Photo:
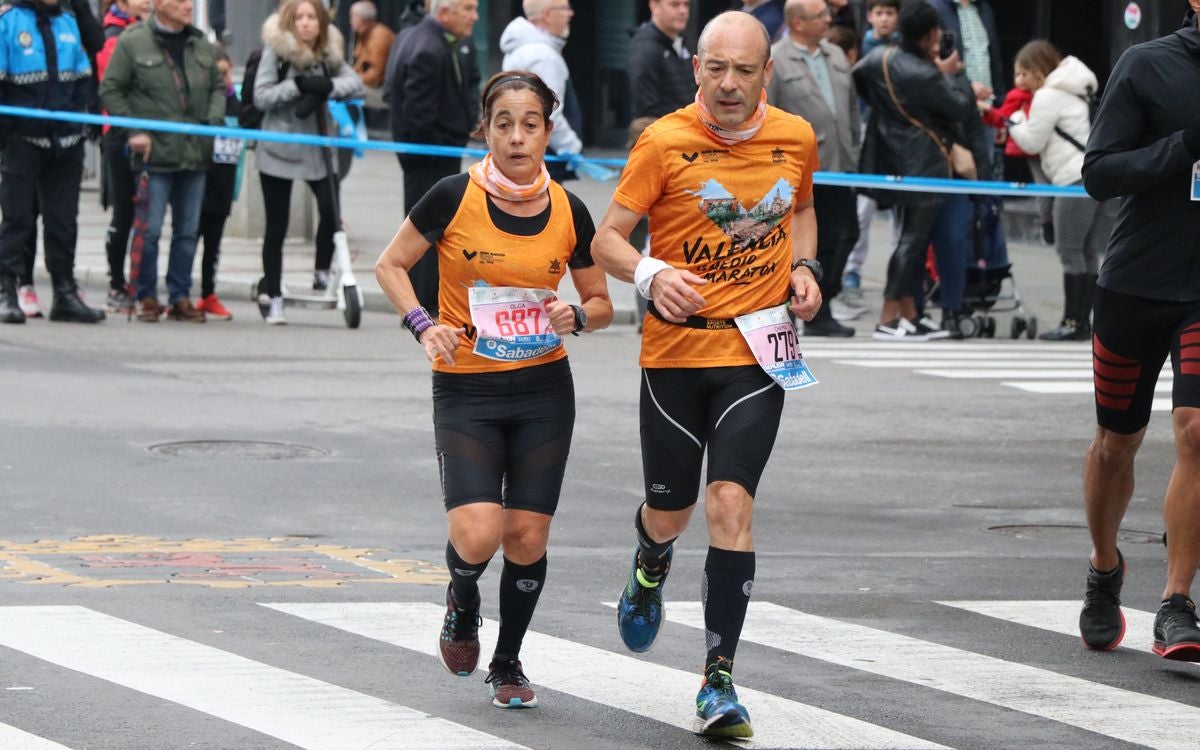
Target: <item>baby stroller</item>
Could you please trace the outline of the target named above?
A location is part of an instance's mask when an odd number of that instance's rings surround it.
[[[1036,317],[1026,315],[1019,289],[1011,272],[1012,266],[1007,257],[1007,249],[1000,221],[1001,204],[998,198],[987,196],[975,199],[972,231],[973,253],[965,269],[966,277],[963,298],[963,314],[955,320],[961,338],[985,337],[994,338],[998,325],[993,312],[1014,313],[1010,323],[1010,338],[1017,339],[1024,335],[1031,340],[1037,337],[1038,323]],[[939,282],[931,248],[926,266],[927,274],[927,297],[934,303],[938,302]]]

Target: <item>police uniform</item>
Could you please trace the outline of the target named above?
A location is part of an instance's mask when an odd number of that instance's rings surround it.
[[[42,119],[6,117],[0,123],[5,142],[0,170],[0,211],[3,215],[0,232],[0,320],[20,322],[8,316],[15,301],[15,277],[21,272],[24,250],[36,227],[35,198],[44,218],[45,263],[55,286],[55,306],[50,317],[60,319],[98,318],[78,301],[73,273],[77,230],[78,203],[83,161],[83,124]],[[82,113],[88,106],[92,70],[75,17],[60,6],[43,5],[33,0],[23,0],[0,7],[0,100],[9,105]]]

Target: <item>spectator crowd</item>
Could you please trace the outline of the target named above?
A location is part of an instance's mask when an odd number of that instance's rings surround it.
[[[238,93],[229,56],[194,24],[194,0],[103,0],[97,16],[89,0],[17,0],[0,10],[0,102],[205,125],[239,124],[276,133],[334,134],[326,102],[360,99],[369,111],[387,112],[395,141],[464,148],[478,124],[481,69],[473,37],[479,0],[413,0],[392,30],[371,0],[348,0],[348,48],[324,0],[284,0],[265,23]],[[817,133],[822,170],[981,181],[1000,175],[1004,156],[1026,160],[1036,182],[1079,186],[1098,77],[1079,60],[1038,39],[1018,51],[1009,89],[991,0],[865,0],[857,15],[849,0],[747,0],[730,4],[760,20],[772,42],[768,103],[807,120]],[[111,313],[131,313],[144,322],[230,319],[230,313],[215,293],[224,225],[241,184],[236,178],[247,144],[239,140],[105,127],[99,135],[103,204],[112,210],[106,243],[110,287],[102,310],[86,305],[73,275],[80,184],[88,127],[71,123],[6,117],[0,201],[0,321],[18,323],[43,314],[33,281],[37,220],[42,217],[44,263],[53,287],[50,319],[94,323]],[[982,195],[900,192],[819,185],[815,189],[824,306],[802,327],[804,336],[851,337],[853,321],[866,313],[861,280],[875,215],[891,217],[892,241],[878,320],[869,333],[878,340],[921,341],[970,335],[969,269],[1007,267],[999,200]],[[324,149],[263,140],[254,147],[265,216],[259,303],[267,324],[284,324],[283,250],[295,180],[306,183],[318,209],[312,293],[329,294],[340,201],[339,171]],[[571,180],[583,147],[584,114],[564,54],[574,13],[570,0],[527,0],[498,37],[503,69],[535,72],[557,98],[547,152],[562,157],[547,164],[555,180]],[[647,125],[693,101],[697,90],[686,32],[694,27],[689,0],[648,0],[649,20],[629,32],[630,148]],[[1063,265],[1064,308],[1061,322],[1041,338],[1086,340],[1099,263],[1113,220],[1113,205],[1081,198],[1041,202],[1044,239],[1056,245]],[[406,215],[440,180],[463,171],[459,157],[400,153]],[[437,311],[438,264],[428,256],[410,274],[419,301]],[[159,246],[169,207],[171,216],[164,288],[159,288]],[[200,286],[193,295],[193,266],[202,239]],[[637,245],[650,247],[645,223],[633,231]]]

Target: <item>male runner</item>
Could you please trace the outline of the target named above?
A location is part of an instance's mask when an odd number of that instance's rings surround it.
[[[593,258],[613,276],[633,283],[650,302],[642,339],[641,436],[646,500],[634,517],[638,546],[618,611],[620,634],[630,650],[645,651],[653,644],[663,617],[662,590],[670,565],[673,541],[686,529],[698,497],[701,464],[708,446],[705,506],[710,542],[702,588],[708,645],[697,709],[701,734],[746,738],[753,735],[747,710],[739,704],[731,678],[734,656],[750,597],[755,568],[751,523],[754,493],[776,437],[785,392],[760,366],[733,318],[775,307],[782,318],[778,341],[796,333],[781,308],[788,300],[793,314],[809,321],[821,304],[816,255],[817,224],[812,203],[812,173],[818,168],[817,143],[809,123],[765,103],[765,87],[771,76],[770,41],[762,24],[750,14],[732,10],[713,19],[702,31],[692,66],[699,89],[694,103],[658,120],[639,138],[593,243]],[[646,259],[626,239],[644,213],[649,215],[651,243]]]

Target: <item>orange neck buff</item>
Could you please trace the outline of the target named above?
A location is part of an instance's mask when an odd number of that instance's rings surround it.
[[[547,192],[550,181],[548,171],[543,160],[538,176],[532,184],[520,185],[504,175],[496,166],[490,153],[484,156],[483,161],[470,167],[469,174],[471,180],[493,197],[508,201],[521,202],[532,200]]]
[[[728,129],[716,122],[698,90],[695,99],[698,115],[708,134],[716,141],[727,146],[752,138],[761,128],[765,121],[767,108],[765,89],[761,92],[758,107],[750,118],[735,129]]]

